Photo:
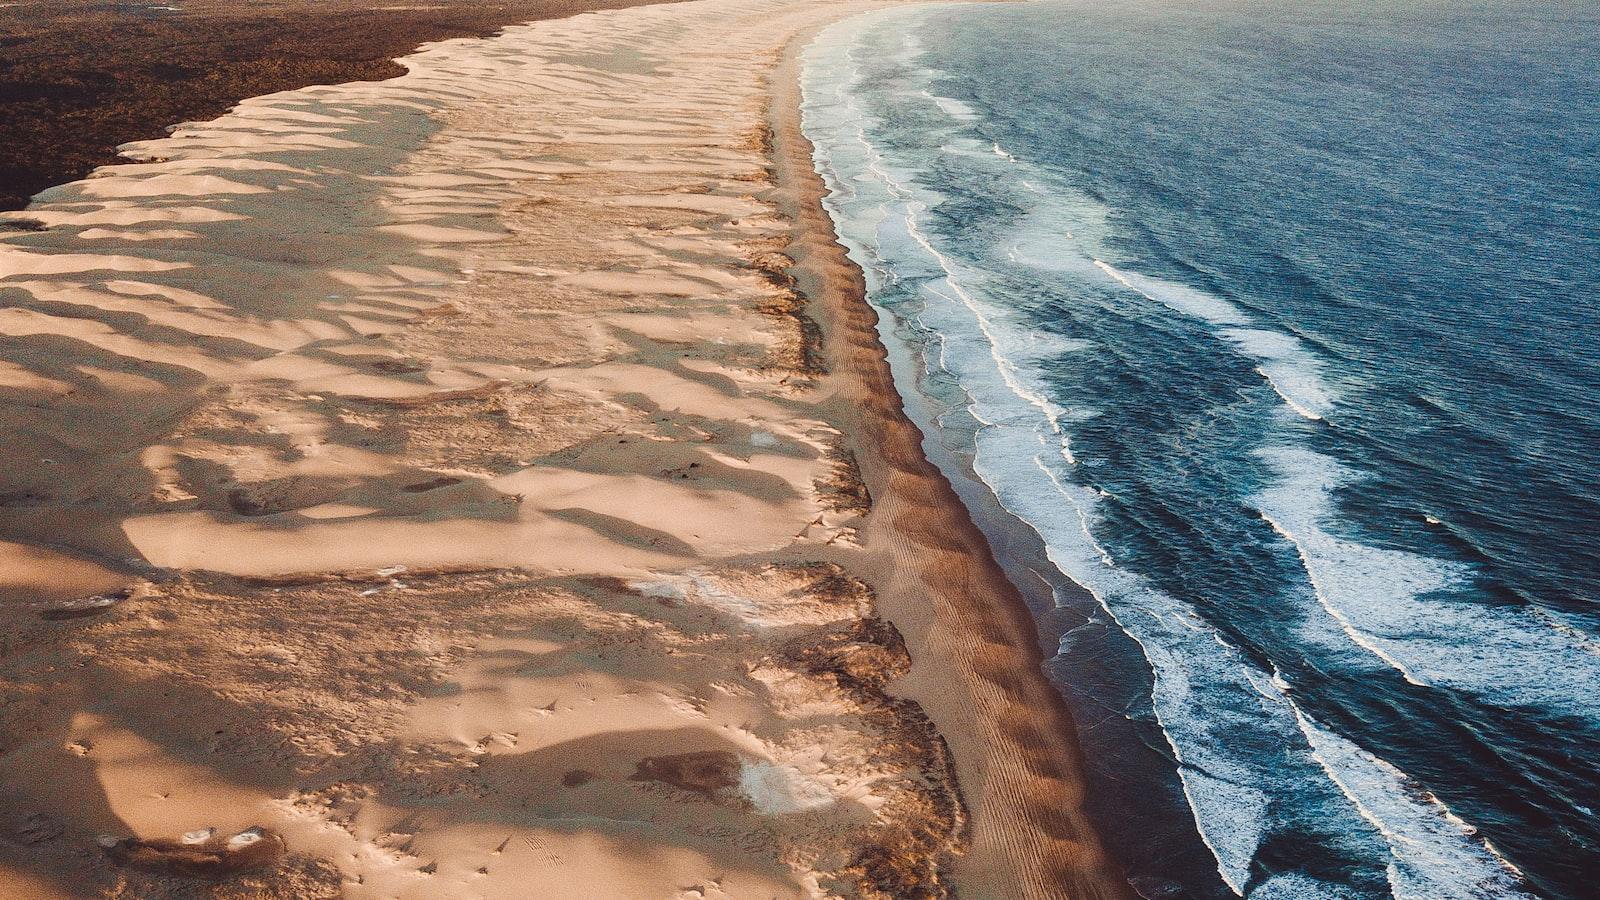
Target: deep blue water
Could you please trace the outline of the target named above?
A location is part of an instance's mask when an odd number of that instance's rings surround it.
[[[1040,549],[1001,550],[1015,569],[1042,571],[1055,609],[1040,609],[1042,632],[1061,648],[1050,668],[1077,715],[1098,823],[1138,890],[1149,897],[1595,897],[1600,878],[1600,120],[1600,4],[1138,2],[915,7],[858,18],[825,32],[807,55],[805,118],[838,232],[866,273],[903,390],[936,458],[976,503],[997,538],[1025,527]]]

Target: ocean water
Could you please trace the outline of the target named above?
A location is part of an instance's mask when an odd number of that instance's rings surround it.
[[[1054,677],[1073,708],[1091,770],[1092,813],[1137,890],[1146,897],[1585,898],[1600,895],[1600,196],[1600,4],[1517,2],[1047,2],[907,7],[856,18],[825,31],[806,52],[803,117],[839,236],[864,271],[908,409],[1036,606]]]

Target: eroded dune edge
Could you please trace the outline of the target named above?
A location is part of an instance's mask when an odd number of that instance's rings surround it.
[[[873,4],[705,0],[519,26],[494,39],[433,44],[405,61],[411,73],[394,81],[306,89],[249,100],[231,114],[128,149],[142,160],[42,194],[0,237],[0,585],[6,612],[0,664],[0,893],[28,896],[682,897],[1114,895],[1118,891],[1078,810],[1079,781],[1055,697],[1038,673],[1028,623],[899,410],[858,284],[830,241],[794,118],[791,46],[820,24]]]

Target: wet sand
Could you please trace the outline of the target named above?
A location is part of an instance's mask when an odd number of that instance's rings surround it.
[[[774,76],[771,112],[783,208],[797,229],[790,249],[799,283],[823,327],[826,357],[835,368],[834,418],[859,446],[862,474],[875,499],[864,541],[881,611],[905,633],[913,667],[893,689],[921,704],[948,741],[972,819],[968,845],[954,871],[962,896],[1125,897],[1131,894],[1100,846],[1084,812],[1082,767],[1065,704],[1044,677],[1035,623],[1020,593],[1001,571],[982,534],[944,476],[924,455],[920,430],[906,417],[877,330],[878,316],[866,302],[863,276],[838,242],[821,201],[826,189],[811,162],[811,147],[800,131],[798,55],[810,35],[796,39]]]
[[[273,94],[134,150],[146,159],[46,193],[0,244],[0,547],[5,626],[0,645],[0,883],[17,896],[852,896],[1125,897],[1081,812],[1082,779],[1062,705],[1043,677],[1031,619],[900,410],[858,276],[833,241],[796,119],[795,48],[820,25],[874,4],[709,0],[518,26],[499,38],[425,47],[402,79]]]

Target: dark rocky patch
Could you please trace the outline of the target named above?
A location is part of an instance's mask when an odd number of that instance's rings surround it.
[[[736,755],[729,751],[714,750],[645,758],[638,763],[637,771],[629,778],[635,781],[656,781],[712,797],[718,790],[734,786],[739,782],[740,763]]]
[[[421,493],[456,485],[461,483],[461,478],[442,476],[433,479],[405,486],[403,490],[409,493]]]
[[[107,854],[118,864],[156,873],[205,878],[220,878],[264,867],[276,861],[283,855],[285,846],[281,837],[267,829],[256,828],[234,835],[217,835],[201,843],[190,844],[167,839],[145,840],[131,837],[112,842],[106,849]]]
[[[24,0],[0,7],[0,122],[5,122],[5,140],[0,142],[0,210],[21,209],[38,190],[84,177],[94,167],[119,162],[115,147],[126,142],[160,137],[171,123],[213,119],[244,98],[316,84],[389,79],[405,72],[393,59],[428,41],[491,35],[508,24],[569,15],[587,10],[639,5],[640,0],[452,0],[448,3],[383,9],[359,0],[187,0],[179,11],[154,10],[144,5],[96,0],[68,3],[57,0]]]
[[[132,596],[132,588],[125,588],[114,591],[70,600],[40,611],[39,617],[47,621],[59,621],[90,617],[104,614],[116,605]]]

